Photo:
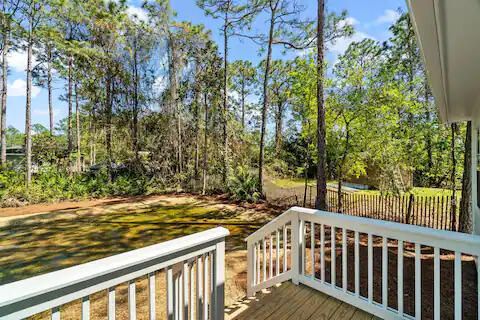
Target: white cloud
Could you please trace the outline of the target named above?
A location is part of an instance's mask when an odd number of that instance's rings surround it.
[[[167,87],[169,81],[162,76],[160,76],[156,78],[153,84],[153,90],[158,94],[162,93]]]
[[[140,21],[146,21],[148,20],[148,16],[147,12],[143,9],[132,5],[129,5],[126,11],[130,18],[134,19],[138,19]]]
[[[338,24],[339,28],[342,28],[347,25],[352,26],[358,24],[358,20],[353,17],[348,17],[340,21],[339,22]]]
[[[337,55],[343,54],[348,48],[351,43],[356,42],[360,42],[365,39],[369,38],[370,39],[374,39],[374,37],[365,33],[357,31],[350,37],[345,37],[337,39],[333,44],[332,42],[329,46],[329,51]]]
[[[239,92],[231,90],[229,90],[228,93],[229,98],[234,100],[235,101],[239,101],[241,97]]]
[[[7,59],[9,67],[13,69],[14,71],[19,72],[25,72],[25,71],[27,67],[27,54],[25,50],[20,50],[18,51],[10,51],[7,56]],[[34,54],[32,58],[32,66],[36,65],[38,62]]]
[[[384,11],[383,15],[382,15],[375,20],[375,24],[390,24],[396,22],[400,17],[401,16],[399,12],[391,9],[388,9]]]
[[[17,79],[12,83],[8,83],[7,89],[8,91],[8,96],[15,97],[27,96],[26,95],[26,81],[21,79]],[[39,87],[33,86],[32,87],[32,98],[35,98],[39,94],[41,90]]]

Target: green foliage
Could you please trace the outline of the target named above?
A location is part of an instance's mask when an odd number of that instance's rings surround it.
[[[18,171],[12,170],[4,170],[0,172],[0,206],[14,206],[29,203],[33,203],[52,202],[66,200],[75,200],[92,197],[97,197],[134,195],[146,194],[148,190],[151,193],[160,191],[157,183],[153,182],[145,175],[140,175],[129,172],[120,172],[114,177],[113,181],[109,182],[108,173],[105,167],[94,173],[70,174],[61,168],[49,165],[44,165],[34,174],[32,182],[27,189],[24,180],[24,174]]]
[[[230,193],[233,199],[245,201],[254,202],[258,201],[261,197],[259,190],[258,181],[257,177],[250,171],[248,167],[242,166],[236,168],[234,176],[230,180],[229,187]]]

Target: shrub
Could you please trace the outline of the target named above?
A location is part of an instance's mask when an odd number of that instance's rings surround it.
[[[233,199],[238,200],[242,200],[251,202],[255,202],[259,200],[261,196],[259,191],[259,187],[258,180],[255,175],[250,172],[248,168],[249,167],[241,166],[235,170],[235,174],[230,180],[229,187],[230,193]]]

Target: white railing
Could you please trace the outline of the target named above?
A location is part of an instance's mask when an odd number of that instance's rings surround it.
[[[81,319],[90,319],[90,302],[92,294],[104,291],[107,301],[107,311],[108,319],[115,319],[116,309],[116,286],[128,282],[128,309],[129,319],[136,319],[137,312],[136,283],[140,277],[148,277],[148,301],[149,319],[154,320],[161,310],[165,318],[170,320],[203,319],[224,319],[225,245],[225,238],[229,233],[227,229],[219,227],[213,229],[143,248],[42,275],[0,286],[0,319],[23,319],[49,310],[51,319],[60,319],[64,307],[73,301],[81,299]],[[166,306],[156,306],[157,290],[155,285],[158,272],[165,272],[165,280]]]
[[[428,268],[429,272],[433,272],[433,319],[441,319],[441,304],[448,301],[441,301],[442,277],[440,265],[441,253],[451,252],[454,269],[454,293],[451,299],[454,303],[454,319],[462,319],[462,257],[469,256],[477,261],[480,254],[480,236],[464,234],[366,218],[338,214],[303,208],[294,207],[266,225],[247,238],[248,257],[247,292],[250,296],[261,290],[290,279],[296,284],[301,283],[320,291],[384,319],[422,319],[422,271],[424,277],[427,269],[422,261],[428,257],[433,259],[433,268]],[[414,306],[408,315],[404,307],[404,279],[413,281]],[[476,282],[477,289],[474,295],[478,308],[478,320],[480,318],[480,269],[477,263],[476,270],[477,276],[467,280]],[[380,301],[374,300],[374,275],[380,283],[381,293]],[[404,266],[405,259],[409,259],[411,270],[408,275]],[[392,269],[395,282],[396,286],[389,286],[389,278],[392,274]],[[396,293],[396,301],[388,301],[391,292]],[[378,249],[379,256],[374,258],[374,247]],[[361,257],[366,259],[366,266],[362,262]],[[378,263],[382,268],[374,268]]]

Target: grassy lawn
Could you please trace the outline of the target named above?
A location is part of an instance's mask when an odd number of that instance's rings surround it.
[[[412,193],[416,196],[448,196],[452,195],[452,191],[448,189],[418,187],[414,187],[408,194]],[[281,188],[295,188],[299,187],[304,186],[304,179],[300,178],[277,178],[272,180],[273,184]],[[375,190],[362,190],[358,192],[361,194],[370,194],[379,195],[381,191]],[[307,183],[311,186],[315,186],[315,179],[309,179]],[[336,186],[336,181],[328,181],[329,185]]]
[[[426,197],[435,196],[450,196],[452,195],[452,191],[448,189],[436,188],[415,187],[407,194],[413,194],[416,196],[428,196]],[[358,193],[362,194],[379,195],[381,191],[375,190],[365,190]],[[457,193],[458,197],[459,193]]]
[[[154,196],[150,197],[114,200],[103,203],[93,202],[81,205],[49,210],[45,213],[20,216],[11,216],[12,210],[0,210],[0,285],[143,247],[212,228],[220,225],[228,228],[231,234],[226,241],[226,304],[229,305],[245,295],[246,283],[246,253],[245,238],[278,213],[266,205],[246,207],[238,206],[216,198],[198,198],[190,196]],[[145,276],[136,280],[137,312],[139,319],[148,319],[148,283]],[[128,319],[128,285],[122,284],[116,287],[116,319]],[[157,318],[163,319],[166,305],[165,288],[165,274],[161,269],[156,275],[157,296]],[[91,296],[91,318],[106,318],[107,304],[106,293],[102,291]],[[61,307],[62,319],[79,319],[81,307],[79,299]],[[32,318],[36,320],[50,319],[49,311]]]
[[[305,180],[302,178],[277,178],[272,180],[273,183],[277,186],[283,188],[293,188],[297,187],[304,186]],[[308,184],[312,186],[316,184],[314,179],[308,179]]]
[[[158,197],[153,200],[97,206],[79,209],[56,211],[40,215],[12,218],[0,225],[0,284],[14,281],[101,258],[172,239],[222,225],[230,230],[231,235],[227,240],[227,251],[244,249],[244,238],[255,230],[266,220],[271,218],[268,213],[239,207],[217,201],[187,197]]]

